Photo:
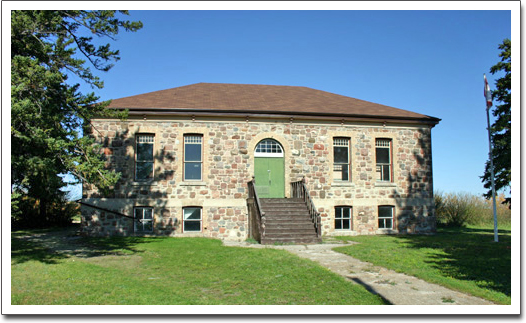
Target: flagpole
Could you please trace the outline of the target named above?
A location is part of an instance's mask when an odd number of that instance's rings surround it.
[[[489,86],[488,86],[485,74],[484,73],[485,84],[485,96],[487,101],[486,104],[486,110],[488,129],[489,148],[490,166],[490,174],[492,193],[493,206],[494,228],[494,242],[498,242],[498,225],[497,221],[496,200],[495,186],[494,175],[494,169],[493,158],[492,145],[490,125],[489,110],[492,104],[491,101],[491,95],[489,91]],[[488,94],[486,94],[487,90]]]

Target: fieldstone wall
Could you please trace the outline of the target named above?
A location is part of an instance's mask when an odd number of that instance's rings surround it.
[[[254,149],[261,140],[272,137],[283,146],[285,158],[285,195],[290,198],[290,182],[300,180],[303,176],[316,206],[321,214],[324,235],[380,234],[385,233],[426,233],[435,231],[433,200],[431,145],[431,130],[430,126],[393,124],[352,124],[337,122],[249,119],[234,119],[164,118],[148,119],[131,117],[127,122],[112,120],[93,120],[93,126],[98,129],[91,134],[101,146],[101,153],[108,168],[121,172],[122,176],[111,196],[102,196],[93,186],[85,185],[83,189],[84,202],[99,205],[132,216],[135,206],[150,206],[154,208],[155,224],[154,234],[190,236],[195,235],[225,239],[246,240],[249,229],[246,201],[248,196],[247,185],[254,173]],[[83,207],[83,227],[88,234],[133,234],[133,221],[117,219],[88,207]],[[203,138],[203,178],[201,182],[184,182],[183,177],[183,139],[185,134],[201,134]],[[135,135],[154,134],[154,179],[147,182],[135,182]],[[332,181],[333,157],[333,137],[349,137],[351,144],[351,182]],[[391,182],[381,182],[377,179],[375,142],[376,138],[386,138],[392,141],[393,178]],[[202,207],[202,232],[189,234],[182,231],[182,209],[189,206]],[[335,206],[352,206],[352,230],[334,230]],[[393,230],[378,230],[378,205],[394,205],[395,218]]]

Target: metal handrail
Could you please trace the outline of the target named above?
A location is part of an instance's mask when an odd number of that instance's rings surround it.
[[[317,238],[321,237],[321,219],[320,214],[314,204],[305,183],[305,177],[303,177],[301,181],[291,182],[292,194],[292,198],[301,198],[305,202],[309,212],[311,219],[314,224],[316,230]]]
[[[256,212],[256,216],[255,220],[257,221],[257,227],[259,231],[259,235],[261,238],[265,236],[265,223],[266,221],[265,214],[266,213],[261,210],[261,203],[256,191],[255,184],[255,179],[253,175],[251,182],[250,180],[248,183],[248,196],[254,200],[254,203]]]

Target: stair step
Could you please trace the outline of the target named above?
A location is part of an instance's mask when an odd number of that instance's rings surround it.
[[[265,224],[266,228],[281,228],[293,231],[297,229],[305,229],[309,227],[310,227],[311,230],[314,230],[314,224],[311,222],[300,222],[302,223],[296,222],[274,222],[268,223],[268,222]]]
[[[265,223],[267,227],[271,226],[273,227],[280,226],[287,227],[292,229],[294,228],[313,227],[314,223],[311,221],[303,221],[287,220],[283,220],[281,221],[266,221]]]
[[[303,199],[293,198],[262,198],[259,200],[263,203],[304,203]]]
[[[262,203],[261,208],[265,210],[268,209],[298,209],[308,211],[308,209],[305,204],[278,204],[274,203],[276,204],[263,204]]]
[[[268,236],[270,235],[265,235],[264,239],[267,240],[294,240],[294,239],[298,240],[302,239],[307,240],[307,239],[312,240],[318,239],[321,240],[321,238],[317,238],[316,234],[311,234],[313,235],[276,235]]]
[[[291,210],[295,210],[295,209],[299,210],[308,211],[307,207],[303,204],[296,204],[298,205],[292,204],[282,204],[284,205],[278,204],[262,204],[260,209],[267,210],[284,210],[282,209]]]
[[[288,217],[297,218],[301,218],[310,219],[310,215],[303,212],[291,211],[279,211],[281,212],[275,211],[267,211],[265,212],[265,216],[268,220],[268,218],[283,218]]]
[[[283,224],[287,223],[294,224],[304,224],[308,223],[311,224],[313,223],[311,219],[309,218],[301,218],[286,217],[282,218],[266,218],[265,221],[266,224]]]
[[[316,235],[315,231],[312,229],[305,229],[290,231],[291,230],[275,229],[271,229],[267,228],[265,231],[265,236],[274,238],[281,237],[315,237]]]
[[[263,239],[268,240],[278,241],[293,240],[316,240],[318,239],[316,235],[314,234],[312,235],[276,235],[270,236],[266,235]]]
[[[306,207],[306,204],[302,202],[291,202],[275,203],[261,202],[262,207],[263,206],[270,207],[279,207],[283,206],[298,207]]]
[[[277,213],[279,212],[274,212],[266,213],[265,211],[265,217],[267,220],[270,219],[283,219],[287,218],[294,219],[306,219],[310,220],[311,216],[308,214],[296,212],[283,212]]]
[[[265,235],[261,240],[261,244],[288,243],[320,243],[322,239],[317,237],[315,228],[307,207],[303,199],[287,198],[265,198],[260,200],[261,204],[260,206],[265,215],[266,222]]]
[[[308,210],[305,204],[276,204],[278,203],[270,204],[263,204],[263,202],[261,206],[260,206],[263,210],[270,209],[295,209]]]
[[[266,227],[265,229],[265,233],[268,234],[280,234],[282,233],[287,234],[291,233],[298,234],[314,234],[315,232],[314,227],[309,227],[292,229],[284,227]]]

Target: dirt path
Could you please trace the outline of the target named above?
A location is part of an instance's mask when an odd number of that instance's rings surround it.
[[[349,256],[333,251],[332,248],[342,246],[342,244],[291,245],[273,246],[265,246],[243,242],[230,242],[225,241],[224,245],[257,248],[272,248],[285,250],[300,256],[317,262],[332,271],[354,282],[362,285],[371,292],[379,295],[394,305],[495,305],[492,302],[476,297],[457,292],[438,285],[429,283],[417,278],[372,265]]]
[[[32,242],[37,243],[52,251],[69,256],[74,256],[83,258],[85,257],[89,257],[100,254],[100,251],[96,250],[89,246],[82,245],[78,241],[82,237],[78,234],[78,230],[75,226],[54,231],[39,233],[34,233],[30,235],[24,235],[18,236],[16,238],[28,240]]]

